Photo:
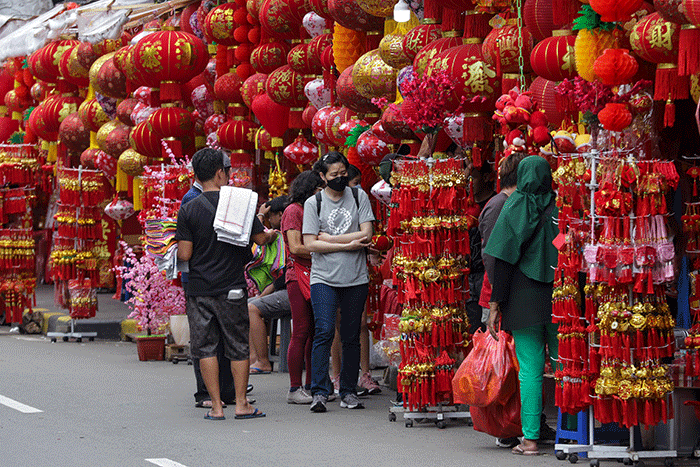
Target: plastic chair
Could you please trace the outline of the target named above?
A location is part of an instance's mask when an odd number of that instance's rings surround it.
[[[278,362],[278,372],[284,373],[288,373],[287,353],[291,337],[291,316],[278,319],[272,319],[270,322],[269,347],[269,358],[270,362]],[[279,323],[280,347],[278,351],[276,344],[277,340],[277,335],[278,321]]]

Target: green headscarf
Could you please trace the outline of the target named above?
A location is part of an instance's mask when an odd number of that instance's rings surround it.
[[[526,251],[521,254],[522,247],[534,233],[540,221],[542,214],[554,199],[555,195],[551,188],[552,176],[549,164],[545,159],[539,156],[528,156],[518,164],[517,190],[509,196],[504,205],[487,243],[485,253],[519,267],[523,274],[532,279],[542,282],[554,282],[554,267],[557,263],[558,253],[552,242],[558,234],[558,229],[551,219],[545,219],[541,228]],[[551,215],[556,218],[557,212],[554,208]]]

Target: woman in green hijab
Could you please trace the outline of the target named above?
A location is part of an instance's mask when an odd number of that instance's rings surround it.
[[[515,341],[516,353],[520,366],[521,419],[524,438],[522,443],[513,449],[513,454],[538,455],[537,441],[540,437],[540,420],[542,409],[542,382],[545,359],[545,346],[549,347],[549,356],[555,363],[557,356],[557,327],[551,320],[554,271],[557,261],[557,251],[552,242],[558,233],[553,218],[557,216],[550,165],[543,157],[531,156],[522,160],[518,166],[517,189],[506,201],[487,243],[485,253],[494,257],[496,261],[488,324],[489,331],[497,340],[497,328],[500,319],[500,327],[512,333]]]

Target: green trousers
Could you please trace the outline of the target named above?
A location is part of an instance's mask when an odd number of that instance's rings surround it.
[[[558,325],[550,323],[545,325],[538,325],[512,331],[515,342],[515,349],[520,368],[519,373],[521,404],[521,415],[522,429],[525,439],[536,440],[540,438],[540,427],[542,408],[542,385],[545,361],[545,346],[549,347],[549,354],[554,366],[556,362],[558,345],[557,335],[558,331]]]

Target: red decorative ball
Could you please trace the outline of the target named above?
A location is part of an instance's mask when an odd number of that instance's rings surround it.
[[[95,132],[99,130],[99,128],[110,120],[109,116],[104,111],[96,99],[90,99],[85,101],[79,106],[78,113],[83,123],[90,131]]]
[[[390,105],[383,111],[382,118],[383,129],[390,135],[399,140],[415,139],[415,135],[408,124],[404,119],[401,110],[403,104],[393,104],[395,105]]]
[[[95,91],[100,94],[118,99],[127,97],[126,76],[116,65],[114,57],[115,53],[111,53],[101,57],[95,61],[90,69],[90,81]]]
[[[59,140],[69,149],[75,151],[82,151],[90,145],[90,131],[83,123],[79,117],[77,111],[67,116],[61,123],[59,127]]]
[[[234,54],[236,60],[243,62],[248,62],[252,53],[254,49],[254,45],[247,43],[242,43],[236,47]]]
[[[359,136],[357,143],[357,150],[361,160],[369,166],[378,166],[382,159],[391,152],[389,145],[383,141],[375,134],[371,130],[367,130]]]
[[[241,95],[244,103],[251,108],[254,98],[261,94],[265,94],[265,86],[268,76],[267,74],[260,73],[256,73],[246,79],[241,86]]]
[[[358,118],[351,118],[345,122],[340,125],[339,129],[339,133],[343,138],[347,138],[350,134],[353,129],[358,126],[362,126],[365,127],[369,125],[366,121]]]
[[[389,144],[400,144],[402,139],[396,138],[385,130],[383,124],[382,120],[380,119],[372,125],[371,129],[374,134],[383,141]]]
[[[288,0],[264,0],[261,5],[259,17],[261,26],[267,33],[280,39],[290,40],[298,38],[299,28],[301,25],[301,20],[295,19],[293,10],[290,7]]]
[[[272,151],[276,149],[272,145],[272,137],[268,131],[264,128],[261,128],[256,134],[256,141],[258,149],[265,151]]]
[[[254,74],[255,71],[253,67],[248,63],[242,63],[236,67],[236,73],[240,78],[243,81],[249,77]]]
[[[101,56],[94,48],[93,44],[86,42],[81,42],[78,46],[77,59],[81,66],[89,70],[92,64],[96,60]]]
[[[604,109],[599,112],[598,118],[603,127],[604,128],[609,131],[614,131],[618,132],[623,130],[631,124],[632,120],[632,115],[626,104],[620,103],[607,103]]]
[[[45,107],[43,112],[44,122],[49,132],[53,133],[58,131],[60,123],[69,115],[75,112],[77,112],[80,105],[83,101],[82,97],[72,96],[58,96],[53,99],[45,101]]]
[[[290,50],[288,45],[283,42],[269,42],[256,47],[252,52],[250,58],[250,62],[256,72],[269,74],[276,69],[287,64],[287,56]]]
[[[214,92],[217,99],[227,103],[243,103],[243,99],[241,93],[241,87],[244,81],[235,73],[226,73],[218,78],[215,83]]]
[[[174,107],[165,107],[157,110],[148,117],[148,123],[151,130],[162,138],[181,138],[188,137],[193,128],[193,124],[191,114],[185,109]],[[142,154],[146,153],[136,150]]]
[[[530,63],[534,73],[546,79],[554,81],[561,81],[565,79],[573,79],[577,74],[575,63],[574,48],[576,37],[569,31],[558,30],[554,32],[555,36],[547,38],[538,43],[532,50],[530,57]]]
[[[327,47],[332,46],[332,34],[328,33],[314,37],[308,44],[308,50],[309,58],[313,66],[318,66],[323,68],[322,61],[321,61],[323,52],[325,51]]]
[[[83,167],[89,169],[96,169],[96,164],[95,164],[98,153],[103,152],[99,149],[95,148],[89,148],[84,150],[81,154],[80,158],[80,162]]]
[[[225,3],[211,10],[206,16],[204,28],[205,36],[209,42],[215,42],[220,45],[229,46],[237,45],[237,41],[234,37],[233,32],[238,23],[234,18],[237,7],[234,3]]]
[[[626,49],[607,49],[594,61],[594,72],[603,84],[608,85],[619,85],[629,83],[636,74],[638,70],[638,64],[635,58],[629,54]]]
[[[259,127],[250,120],[240,119],[229,121],[220,126],[217,132],[218,139],[221,146],[227,149],[236,150],[253,151],[255,148],[255,135]]]
[[[133,127],[134,123],[131,119],[131,115],[139,101],[134,98],[128,98],[119,103],[117,107],[117,118],[120,122],[125,124]]]
[[[623,23],[629,20],[634,12],[636,12],[642,4],[644,0],[590,0],[589,4],[594,11],[601,15],[601,21],[606,22],[619,22]]]
[[[284,148],[283,155],[294,164],[303,165],[314,162],[318,157],[318,148],[307,140],[302,134],[299,134],[293,143]]]
[[[106,153],[114,158],[118,158],[120,154],[130,147],[129,138],[131,127],[115,121],[111,121],[104,125],[97,133],[97,142],[99,147]]]
[[[355,64],[344,70],[337,79],[336,86],[337,97],[340,104],[356,112],[361,114],[377,112],[379,111],[378,107],[370,101],[372,100],[365,97],[360,94],[354,84],[352,75]]]
[[[343,146],[345,142],[346,138],[340,131],[340,127],[346,122],[357,117],[356,113],[346,107],[332,106],[327,119],[325,121],[325,130],[326,138],[330,141],[332,146]]]
[[[89,85],[89,68],[83,67],[78,60],[77,55],[78,45],[72,46],[63,54],[59,63],[59,68],[62,78],[75,85],[81,87],[85,87]]]
[[[312,122],[314,117],[318,110],[316,107],[309,103],[304,110],[302,114],[302,121],[306,128],[311,128]]]

